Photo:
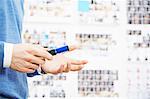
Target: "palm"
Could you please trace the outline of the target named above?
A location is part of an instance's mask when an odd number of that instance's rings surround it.
[[[81,60],[73,60],[64,56],[63,54],[59,54],[55,56],[54,56],[52,60],[48,61],[50,60],[46,60],[45,64],[42,66],[42,69],[45,71],[43,72],[55,74],[59,73],[61,72],[59,71],[64,72],[68,71],[68,69],[67,65],[69,64],[69,71],[77,71],[82,69],[83,67],[83,65],[87,64],[87,61]],[[62,66],[63,64],[63,68]]]
[[[43,72],[50,73],[57,73],[57,71],[61,68],[59,67],[63,64],[66,64],[68,60],[68,58],[67,58],[63,55],[61,54],[57,54],[59,55],[55,55],[53,58],[53,60],[48,61],[50,60],[46,60],[44,66],[43,64],[42,69],[45,71]]]

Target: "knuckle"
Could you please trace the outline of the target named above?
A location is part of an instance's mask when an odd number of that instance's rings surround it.
[[[24,60],[28,62],[31,62],[32,60],[33,59],[29,57],[25,57]]]

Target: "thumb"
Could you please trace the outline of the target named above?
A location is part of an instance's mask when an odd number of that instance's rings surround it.
[[[79,49],[79,45],[69,45],[68,48],[69,46],[69,51],[73,51],[77,49]]]

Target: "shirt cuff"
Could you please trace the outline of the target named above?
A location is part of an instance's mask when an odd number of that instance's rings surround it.
[[[13,48],[13,44],[9,43],[4,43],[4,58],[3,67],[5,68],[9,68],[11,64],[12,58]]]

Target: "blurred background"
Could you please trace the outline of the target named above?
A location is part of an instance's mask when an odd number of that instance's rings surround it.
[[[74,59],[86,59],[90,62],[81,71],[77,72],[64,73],[56,75],[42,75],[30,78],[28,78],[29,90],[29,99],[150,99],[150,0],[25,0],[25,15],[24,20],[23,33],[22,38],[24,43],[40,44],[45,47],[52,48],[56,48],[68,44],[76,44],[80,45],[80,48],[72,53],[67,53],[67,57],[70,57]]]

